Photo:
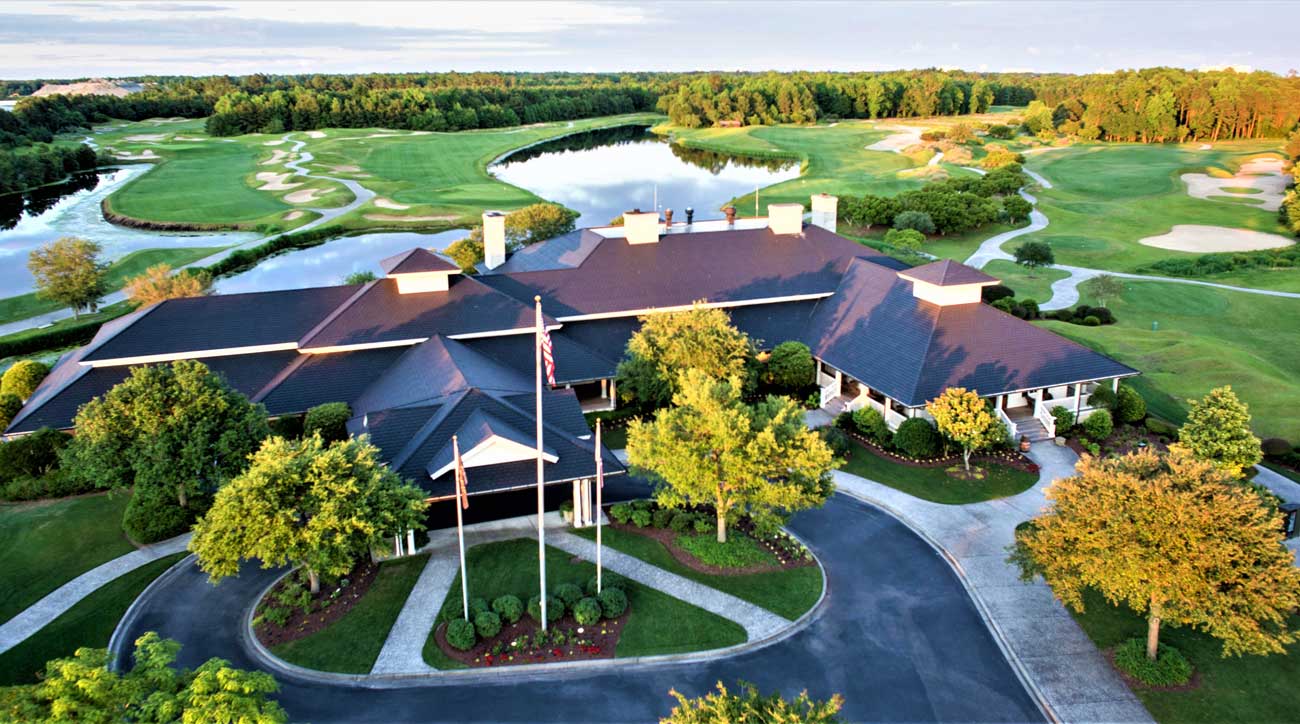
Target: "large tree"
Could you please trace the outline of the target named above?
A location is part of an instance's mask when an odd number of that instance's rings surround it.
[[[1261,440],[1251,432],[1249,408],[1232,392],[1231,385],[1213,389],[1204,399],[1188,401],[1191,407],[1186,423],[1179,429],[1179,444],[1185,447],[1196,457],[1213,463],[1233,478],[1241,478],[1244,469],[1259,463],[1262,458]]]
[[[1281,523],[1277,510],[1207,461],[1199,460],[1175,446],[1164,459],[1149,451],[1113,459],[1084,458],[1077,466],[1077,476],[1057,480],[1046,492],[1050,507],[1018,536],[1016,559],[1027,577],[1040,573],[1064,603],[1083,612],[1085,590],[1095,588],[1112,604],[1124,604],[1148,617],[1147,656],[1155,660],[1162,622],[1199,629],[1223,641],[1223,655],[1280,653],[1297,638],[1287,625],[1288,616],[1300,605],[1300,572],[1281,540]]]
[[[127,281],[125,291],[128,297],[141,306],[145,306],[162,301],[179,298],[202,296],[210,293],[212,282],[211,274],[203,270],[195,271],[183,270],[173,274],[172,266],[165,264],[159,264],[147,268],[145,272]]]
[[[631,465],[661,482],[655,494],[661,505],[672,508],[699,505],[712,506],[716,513],[717,541],[726,542],[727,522],[745,513],[762,525],[775,524],[791,512],[822,505],[834,487],[829,474],[835,463],[833,453],[820,437],[804,425],[802,409],[786,397],[770,397],[752,407],[743,403],[740,378],[717,379],[696,368],[682,373],[672,407],[660,410],[652,422],[634,420],[629,427],[627,449]]]
[[[507,243],[513,248],[546,240],[573,231],[578,214],[558,204],[544,203],[536,203],[506,214],[505,225]]]
[[[130,376],[103,395],[83,405],[74,419],[75,439],[65,453],[64,468],[75,477],[104,488],[135,487],[137,494],[170,494],[181,508],[189,507],[191,496],[210,493],[247,466],[247,457],[269,433],[265,410],[231,388],[223,379],[196,360],[180,360],[166,365],[133,367]]]
[[[958,387],[950,387],[927,405],[926,409],[935,420],[939,432],[959,445],[963,451],[963,461],[966,472],[970,471],[970,457],[973,452],[989,448],[1004,440],[1007,434],[1005,428],[976,391]]]
[[[104,277],[107,266],[99,258],[102,248],[98,243],[75,237],[63,237],[38,248],[30,253],[27,265],[36,281],[38,296],[66,305],[74,311],[74,317],[78,317],[84,308],[94,312],[105,291]]]
[[[1101,306],[1108,306],[1109,302],[1119,298],[1125,292],[1125,285],[1117,278],[1108,274],[1102,274],[1083,282],[1080,286],[1084,292],[1094,297]]]
[[[1015,262],[1031,270],[1055,264],[1054,252],[1048,243],[1040,241],[1028,241],[1015,248],[1013,252]]]
[[[198,555],[199,565],[214,581],[237,574],[241,560],[258,559],[268,568],[292,563],[303,567],[308,575],[313,594],[319,591],[320,576],[342,576],[352,569],[359,558],[394,535],[420,526],[427,503],[422,491],[402,481],[378,459],[378,450],[363,436],[326,445],[318,434],[306,439],[290,441],[279,437],[269,437],[251,459],[249,469],[219,490],[212,507],[196,526],[189,549]]]
[[[725,310],[697,306],[689,310],[650,314],[640,318],[642,326],[628,342],[625,357],[618,367],[619,391],[624,399],[646,408],[663,406],[671,400],[681,373],[689,369],[697,369],[716,379],[744,376],[754,357],[754,345],[747,335],[735,328]]]
[[[151,631],[135,641],[134,669],[121,674],[108,669],[109,650],[80,648],[70,657],[48,661],[40,683],[10,688],[0,699],[0,718],[13,721],[173,724],[180,722],[187,724],[279,724],[289,720],[284,710],[269,697],[279,689],[271,674],[235,669],[227,661],[213,657],[193,671],[175,669],[174,664],[181,647],[177,642],[161,638]]]

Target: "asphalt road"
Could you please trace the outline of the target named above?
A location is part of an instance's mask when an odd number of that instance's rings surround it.
[[[845,697],[844,717],[852,721],[929,722],[1044,721],[1043,716],[1001,653],[953,571],[928,544],[886,513],[843,495],[836,495],[823,509],[799,514],[790,527],[817,552],[829,578],[826,600],[809,625],[788,637],[764,647],[702,662],[629,665],[598,673],[584,671],[544,672],[524,675],[499,669],[501,683],[469,683],[455,679],[376,686],[329,685],[281,678],[278,699],[296,722],[654,722],[671,710],[670,688],[691,696],[708,691],[719,679],[730,686],[739,680],[752,681],[764,692],[779,690],[791,696],[804,689],[819,699],[838,692]],[[148,594],[125,642],[151,629],[183,643],[180,664],[192,667],[215,655],[244,668],[257,668],[238,635],[254,598],[278,573],[250,567],[214,588],[193,565],[167,577]]]

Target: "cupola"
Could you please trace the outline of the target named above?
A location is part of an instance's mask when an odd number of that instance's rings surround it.
[[[448,291],[450,284],[450,275],[462,273],[460,267],[449,259],[427,249],[421,248],[414,248],[382,260],[380,264],[387,277],[395,280],[400,294]]]
[[[971,267],[946,259],[898,272],[898,277],[913,282],[913,293],[915,297],[939,306],[978,303],[982,300],[982,287],[998,284],[999,280]]]

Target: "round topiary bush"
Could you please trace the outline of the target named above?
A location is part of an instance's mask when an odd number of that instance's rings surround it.
[[[193,509],[180,507],[175,497],[158,493],[138,492],[133,495],[124,512],[122,526],[129,538],[141,544],[152,543],[174,537],[187,531],[193,519]]]
[[[1284,456],[1290,453],[1292,449],[1291,445],[1287,440],[1280,438],[1267,438],[1261,441],[1261,448],[1264,455],[1272,457],[1279,457]]]
[[[575,584],[569,583],[559,584],[554,590],[552,595],[561,600],[566,608],[570,608],[579,600],[583,597],[583,592],[581,588]]]
[[[1145,640],[1133,637],[1118,646],[1115,651],[1115,662],[1117,667],[1142,683],[1153,686],[1177,686],[1185,684],[1190,680],[1193,670],[1189,661],[1175,648],[1162,644],[1157,647],[1157,658],[1153,661],[1147,657]]]
[[[1102,325],[1098,316],[1090,315],[1083,318],[1082,322],[1083,326],[1088,326],[1093,327]]]
[[[15,394],[9,393],[0,394],[0,431],[8,426],[23,407],[23,400]]]
[[[478,597],[474,597],[469,600],[468,604],[469,612],[471,619],[479,613],[488,612],[491,610],[489,604],[484,598]]]
[[[603,575],[603,579],[601,589],[606,590],[613,588],[623,589],[624,584],[623,579],[615,574],[606,571]],[[587,582],[584,590],[587,597],[593,597],[597,596],[597,579],[593,575]]]
[[[490,611],[484,611],[473,615],[474,627],[479,637],[486,639],[494,636],[498,634],[502,627],[502,621],[500,616],[494,612]]]
[[[1087,402],[1090,406],[1099,408],[1114,409],[1117,403],[1117,397],[1115,392],[1109,387],[1102,386],[1094,390],[1089,397]]]
[[[495,599],[492,603],[492,609],[504,621],[511,624],[517,623],[523,615],[524,607],[523,603],[517,596],[506,594]]]
[[[999,299],[1011,297],[1015,297],[1015,291],[1010,287],[1000,284],[995,284],[981,288],[981,295],[984,302],[991,304]]]
[[[1135,423],[1140,421],[1146,416],[1147,408],[1145,401],[1137,391],[1126,385],[1121,385],[1117,395],[1114,409],[1116,416],[1121,422],[1130,423]]]
[[[939,446],[939,437],[934,425],[924,418],[909,418],[902,423],[894,434],[893,445],[909,456],[916,458],[926,458],[931,457],[937,453]]]
[[[769,383],[780,388],[792,390],[807,386],[814,381],[815,365],[809,348],[799,341],[787,341],[779,344],[773,349],[766,363],[765,375]]]
[[[1094,410],[1084,421],[1082,427],[1084,434],[1091,440],[1099,442],[1110,436],[1113,431],[1113,421],[1110,412],[1104,409]]]
[[[891,434],[882,414],[873,407],[864,407],[852,412],[853,422],[858,432],[872,442],[881,445],[889,443],[891,439]]]
[[[585,626],[593,624],[599,621],[602,615],[602,608],[599,601],[593,597],[585,597],[576,602],[572,608],[573,617],[578,624]]]
[[[553,596],[547,598],[547,622],[550,623],[558,620],[563,616],[565,609],[564,602]],[[527,610],[530,617],[537,622],[541,623],[541,599],[539,595],[535,595],[530,598],[527,606]]]
[[[476,635],[475,626],[467,620],[460,618],[448,622],[445,633],[445,638],[448,644],[461,651],[467,651],[473,647],[476,641]]]
[[[1073,411],[1064,407],[1057,407],[1051,408],[1051,413],[1054,419],[1056,435],[1065,436],[1075,424],[1075,416]]]
[[[303,436],[308,438],[318,431],[325,442],[341,441],[347,439],[348,435],[346,424],[351,415],[350,409],[347,403],[341,402],[332,402],[318,405],[308,410],[303,423]]]
[[[30,397],[40,383],[49,372],[49,367],[41,362],[30,360],[20,360],[5,371],[0,381],[0,394],[12,394],[24,400]]]
[[[626,594],[619,588],[606,588],[599,596],[598,598],[602,612],[605,618],[611,619],[616,618],[624,613],[628,604],[628,600]]]

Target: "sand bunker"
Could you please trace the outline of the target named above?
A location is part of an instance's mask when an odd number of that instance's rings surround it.
[[[195,142],[200,142],[208,139],[202,137],[184,136],[179,135],[174,137],[174,140],[178,141]]]
[[[1248,251],[1286,247],[1293,245],[1294,241],[1283,236],[1249,230],[1203,225],[1184,225],[1174,225],[1171,231],[1163,235],[1148,237],[1138,240],[1144,245],[1164,249],[1201,253]]]
[[[409,209],[410,205],[401,204],[382,197],[377,197],[374,201],[375,206],[386,209],[399,210]]]
[[[153,150],[147,149],[138,154],[124,153],[116,153],[114,157],[121,160],[150,160],[159,158]]]
[[[290,155],[288,151],[277,149],[273,151],[273,156],[269,159],[260,163],[260,165],[275,165],[281,163]]]
[[[163,141],[168,135],[163,133],[159,133],[157,134],[138,134],[125,137],[123,140],[127,142],[140,142]]]
[[[289,203],[298,204],[310,203],[316,201],[320,195],[324,193],[323,189],[315,188],[305,189],[293,192],[285,196],[284,200]]]
[[[1211,150],[1212,148],[1211,144],[1205,143],[1204,143],[1199,146],[1199,150]]]
[[[1208,174],[1194,173],[1183,174],[1181,178],[1187,185],[1189,195],[1195,198],[1211,200],[1216,196],[1231,196],[1242,193],[1234,189],[1244,188],[1254,190],[1248,197],[1259,201],[1257,207],[1269,211],[1277,211],[1282,203],[1289,180],[1287,175],[1282,172],[1283,162],[1280,158],[1268,156],[1255,158],[1242,165],[1236,175],[1219,177]]]
[[[304,216],[306,212],[299,210],[294,210],[286,214],[283,219],[287,221],[291,221],[296,220]]]
[[[396,222],[446,221],[451,221],[459,218],[454,215],[409,216],[405,216],[384,214],[366,214],[363,218],[373,221]]]
[[[922,129],[917,127],[894,125],[880,125],[875,128],[882,130],[892,130],[897,132],[875,143],[866,146],[865,150],[875,151],[898,152],[921,141]]]
[[[315,139],[325,138],[327,135],[323,132],[315,130],[307,131],[306,134],[309,137]]]
[[[169,118],[154,118],[146,119],[146,121],[155,125],[155,126],[163,124],[174,123],[183,123],[190,119],[188,119],[181,117],[173,117]]]
[[[375,133],[362,137],[365,138],[380,138],[399,137],[406,134],[392,133]]]
[[[299,187],[303,183],[287,183],[287,181],[293,174],[290,172],[281,173],[265,172],[259,172],[255,177],[262,185],[256,190],[273,191],[278,191],[287,190]]]
[[[275,139],[277,140],[267,141],[262,144],[268,146],[275,146],[280,145],[286,142],[284,139]]]
[[[333,171],[340,173],[357,173],[361,170],[358,166],[352,165],[337,165],[328,167]]]

